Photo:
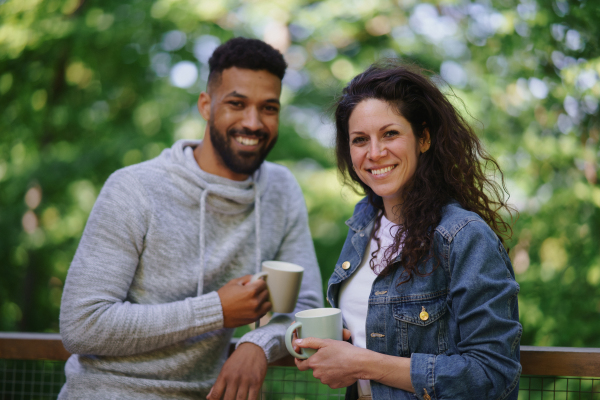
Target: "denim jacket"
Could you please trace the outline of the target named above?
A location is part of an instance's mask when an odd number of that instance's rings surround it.
[[[517,296],[519,289],[509,257],[497,236],[477,214],[464,210],[456,201],[444,206],[441,221],[434,231],[434,249],[440,263],[436,270],[434,258],[419,266],[421,272],[433,272],[426,277],[413,276],[409,282],[399,285],[402,268],[390,275],[376,278],[370,293],[366,326],[367,349],[394,356],[410,357],[410,378],[417,395],[372,381],[371,386],[373,400],[410,399],[478,399],[517,399],[519,378],[521,371],[519,349],[522,328],[519,322]],[[339,259],[328,284],[327,299],[333,307],[337,307],[341,283],[353,274],[361,262],[370,240],[370,235],[377,212],[364,198],[357,204],[353,217],[346,222],[350,229]]]

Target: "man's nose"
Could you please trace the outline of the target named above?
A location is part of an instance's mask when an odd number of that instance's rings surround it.
[[[242,122],[242,126],[247,129],[252,131],[256,131],[264,128],[264,124],[263,124],[259,110],[252,107],[250,107],[245,110],[244,116]]]

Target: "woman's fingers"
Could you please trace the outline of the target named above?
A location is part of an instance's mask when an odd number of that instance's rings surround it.
[[[343,329],[343,339],[344,341],[348,341],[351,337],[351,332],[347,329]]]
[[[294,359],[295,363],[297,367],[300,371],[305,371],[310,369],[308,365],[308,364],[307,360],[302,360],[295,358]]]
[[[320,339],[312,337],[307,337],[309,338],[298,339],[294,340],[294,344],[298,346],[298,347],[305,348],[319,349],[325,346],[327,342],[328,341],[332,339]]]

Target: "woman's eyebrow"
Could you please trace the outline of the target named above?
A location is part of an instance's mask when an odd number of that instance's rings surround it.
[[[383,126],[379,129],[380,131],[384,130],[390,126],[392,125],[396,125],[396,123],[391,123],[387,124]]]
[[[383,125],[383,126],[379,128],[379,132],[380,131],[384,130],[390,126],[394,125],[398,125],[395,123],[388,123],[390,124]],[[364,134],[364,132],[362,131],[353,131],[349,133],[350,135],[355,134]]]

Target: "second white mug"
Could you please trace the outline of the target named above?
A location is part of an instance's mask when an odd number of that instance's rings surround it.
[[[279,261],[264,261],[262,264],[262,272],[256,274],[252,277],[251,282],[261,278],[266,280],[269,293],[269,300],[272,305],[272,311],[278,313],[290,313],[294,311],[298,297],[303,276],[304,268],[296,264]]]

